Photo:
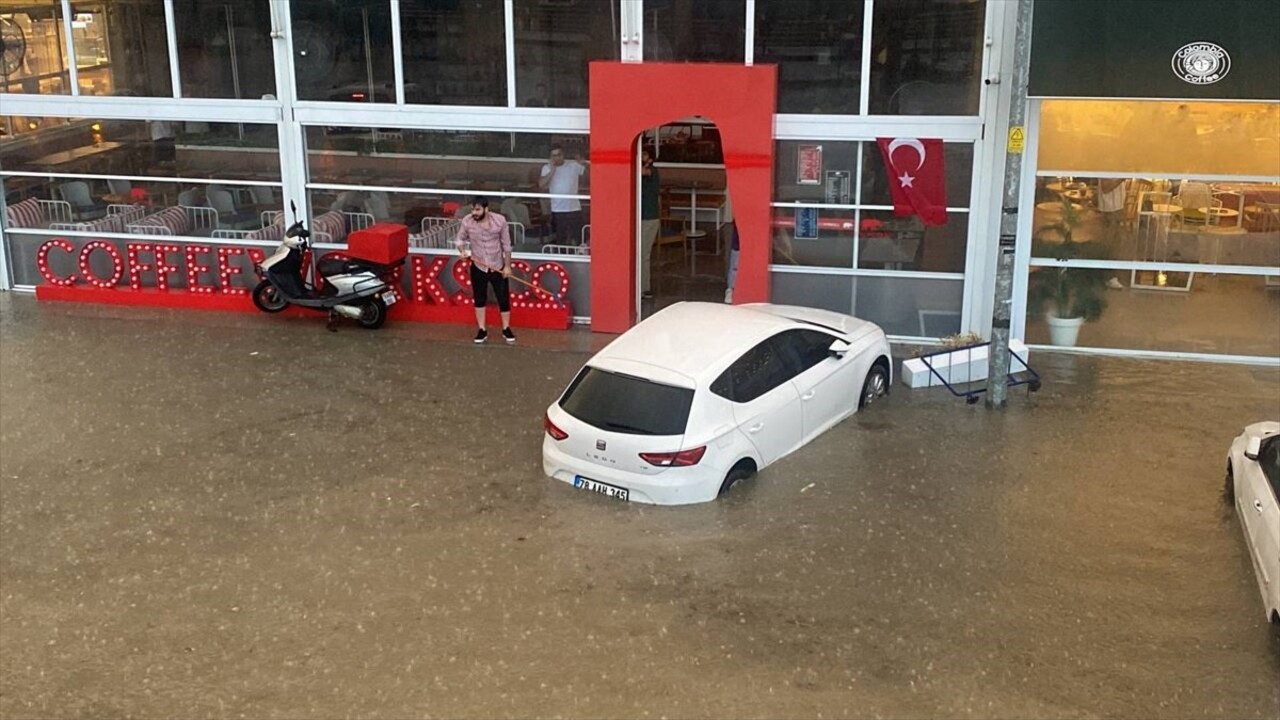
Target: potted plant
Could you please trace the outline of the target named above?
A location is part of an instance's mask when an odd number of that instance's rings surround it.
[[[1112,271],[1103,269],[1072,267],[1042,267],[1030,273],[1028,289],[1029,312],[1034,315],[1043,315],[1049,327],[1051,344],[1062,346],[1075,346],[1083,322],[1097,320],[1106,308],[1107,281]],[[1080,208],[1064,198],[1060,219],[1042,227],[1033,235],[1032,256],[1066,261],[1084,259],[1105,259],[1108,255],[1101,243],[1076,241],[1073,235],[1080,222]]]

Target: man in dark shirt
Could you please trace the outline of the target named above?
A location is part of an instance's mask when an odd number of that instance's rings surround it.
[[[659,172],[653,165],[653,158],[649,149],[643,149],[641,157],[641,252],[640,256],[642,297],[651,297],[651,262],[652,252],[660,228],[659,209]]]

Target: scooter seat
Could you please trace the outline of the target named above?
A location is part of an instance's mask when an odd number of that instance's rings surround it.
[[[361,259],[345,259],[331,258],[320,261],[318,268],[321,275],[327,277],[338,275],[362,272],[370,272],[380,276],[394,270],[395,265],[385,265]]]

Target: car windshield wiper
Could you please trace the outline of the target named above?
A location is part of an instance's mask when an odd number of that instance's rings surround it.
[[[613,430],[617,430],[639,434],[652,435],[657,434],[647,429],[621,423],[617,423],[609,421],[604,421],[604,429]]]

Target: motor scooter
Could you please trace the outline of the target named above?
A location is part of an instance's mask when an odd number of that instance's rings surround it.
[[[296,219],[296,207],[291,204],[296,220],[286,231],[281,243],[274,253],[257,266],[258,273],[265,278],[251,291],[255,307],[266,313],[278,313],[291,305],[329,312],[328,330],[335,331],[338,317],[353,319],[363,328],[379,329],[386,322],[388,307],[401,298],[391,284],[400,263],[386,265],[365,260],[328,258],[320,261],[316,269],[325,282],[319,290],[304,281],[302,271],[303,251],[310,247],[310,233],[302,220]]]

